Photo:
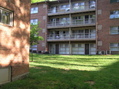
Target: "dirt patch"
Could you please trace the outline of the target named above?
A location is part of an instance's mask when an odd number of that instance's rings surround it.
[[[91,80],[84,82],[87,83],[92,86],[93,84],[94,86],[95,82]]]
[[[69,71],[71,69],[67,68],[64,68],[64,70]]]
[[[43,69],[40,67],[31,67],[37,69]]]
[[[48,71],[40,71],[40,73],[46,73]]]

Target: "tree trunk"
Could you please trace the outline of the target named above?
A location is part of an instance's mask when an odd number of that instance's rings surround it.
[[[32,62],[33,60],[33,49],[32,51]],[[32,48],[32,47],[31,46],[31,48]]]
[[[33,60],[33,50],[31,51],[32,53],[31,57],[32,55],[32,62]],[[30,44],[31,48],[32,50],[33,48],[32,47],[32,43]]]

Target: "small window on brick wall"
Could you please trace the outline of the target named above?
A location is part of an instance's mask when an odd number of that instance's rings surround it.
[[[119,0],[110,0],[110,4],[111,3],[119,2]]]
[[[37,25],[38,23],[38,19],[31,19],[30,22],[32,25]]]
[[[119,51],[119,43],[111,43],[110,46],[110,50],[113,51]]]
[[[31,10],[31,14],[38,13],[38,7],[32,7]]]
[[[116,11],[111,11],[110,14],[110,19],[119,18],[119,10],[114,10]]]
[[[7,25],[11,25],[12,27],[13,23],[13,12],[11,11],[0,7],[0,23],[7,24]]]
[[[119,26],[113,26],[115,27],[110,27],[110,34],[119,34]]]

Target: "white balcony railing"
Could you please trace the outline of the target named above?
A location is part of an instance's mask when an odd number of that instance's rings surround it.
[[[85,19],[85,22],[84,20],[76,19],[78,20],[73,20],[72,23],[74,25],[83,25],[90,24],[94,24],[95,23],[95,19],[93,18],[91,19]]]
[[[95,39],[96,38],[96,34],[94,33],[89,33],[91,34],[87,33],[82,34],[80,33],[76,33],[78,34],[66,35],[61,35],[57,34],[53,35],[48,35],[47,40],[80,40],[91,39]]]
[[[95,10],[95,5],[93,6],[85,6],[79,7],[65,8],[62,9],[58,8],[50,9],[48,10],[48,14],[56,14],[63,13],[67,13],[80,12],[81,11],[82,13],[82,11]]]
[[[64,21],[50,22],[48,23],[48,27],[60,27],[69,26],[82,25],[90,25],[95,24],[95,19],[91,19],[89,20],[84,20],[86,21],[82,20],[73,20],[72,22],[68,21]]]
[[[49,21],[48,26],[52,27],[57,26],[66,26],[70,25],[70,22],[68,21],[59,21],[55,22],[50,22]]]

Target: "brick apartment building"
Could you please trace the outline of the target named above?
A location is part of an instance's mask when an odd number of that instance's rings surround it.
[[[35,3],[34,2],[31,6],[31,23],[33,24],[37,24],[39,20],[41,22],[40,27],[42,30],[39,35],[43,36],[45,40],[41,42],[37,45],[34,45],[34,49],[31,50],[43,51],[47,51],[52,54],[88,54],[92,55],[97,54],[119,54],[119,0],[58,0],[56,1],[47,1]]]
[[[30,26],[30,22],[29,24],[30,18],[30,0],[0,0],[1,4],[0,2],[0,85],[5,83],[13,81],[29,73],[29,42]]]

